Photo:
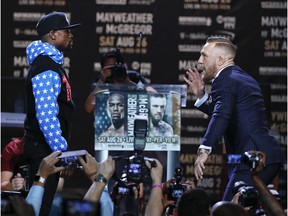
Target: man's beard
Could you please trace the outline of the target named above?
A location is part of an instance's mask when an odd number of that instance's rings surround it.
[[[201,74],[202,76],[202,80],[203,80],[205,84],[211,83],[212,81],[215,77],[214,78],[215,75],[211,73],[207,73],[206,69],[205,68]]]
[[[202,77],[202,81],[203,80],[205,84],[210,83],[213,79],[213,77],[211,76],[205,75],[205,72],[204,72]]]
[[[152,120],[152,124],[156,126],[157,126],[162,119],[157,119],[153,118]]]
[[[124,118],[120,119],[116,119],[112,120],[114,128],[117,129],[118,129],[123,126],[124,122]]]

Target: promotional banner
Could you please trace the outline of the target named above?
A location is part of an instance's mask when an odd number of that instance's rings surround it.
[[[71,23],[82,23],[81,27],[73,29],[73,50],[64,53],[64,67],[70,78],[73,98],[76,107],[70,143],[70,149],[88,149],[91,153],[98,149],[109,149],[120,150],[133,149],[133,128],[134,116],[139,113],[146,113],[138,107],[143,100],[148,104],[141,104],[148,114],[147,146],[153,151],[165,151],[172,148],[188,156],[179,158],[184,169],[183,176],[193,176],[193,160],[182,160],[194,156],[207,128],[209,117],[194,107],[197,98],[190,93],[182,100],[185,94],[181,92],[180,108],[174,105],[174,94],[170,87],[185,84],[183,78],[188,68],[197,67],[201,49],[210,35],[220,35],[228,37],[237,47],[236,63],[259,82],[264,97],[270,132],[279,140],[285,156],[287,153],[287,0],[187,0],[171,1],[149,0],[88,0],[84,1],[74,0],[11,0],[1,7],[2,24],[1,41],[1,103],[2,112],[25,113],[25,80],[29,67],[26,57],[26,48],[33,40],[39,40],[35,27],[39,19],[44,15],[53,11],[64,11]],[[101,60],[103,53],[120,48],[127,69],[139,72],[151,84],[161,84],[170,91],[160,91],[165,94],[167,104],[162,121],[173,127],[173,136],[152,136],[150,97],[138,91],[119,92],[116,88],[97,94],[95,98],[97,104],[95,116],[85,111],[84,106],[86,98],[94,88],[93,84],[101,71]],[[123,132],[127,140],[117,134],[111,135],[113,125],[108,113],[108,97],[117,92],[123,95],[124,121]],[[279,173],[278,189],[280,195],[287,198],[287,165]],[[214,178],[214,187],[219,176],[212,172],[208,179]],[[220,195],[218,187],[210,190],[212,195]],[[10,139],[13,134],[3,134],[3,138]],[[180,122],[178,117],[174,116],[175,112],[181,114]],[[107,86],[98,86],[102,89],[108,89]],[[220,184],[225,184],[224,176]],[[202,187],[209,189],[208,183]],[[133,103],[137,104],[137,108],[133,108]]]
[[[144,116],[147,120],[147,126],[141,129],[146,131],[145,141],[146,145],[145,150],[150,151],[180,151],[181,101],[185,101],[186,85],[171,86],[151,85],[148,86],[142,85],[140,89],[136,85],[130,86],[124,85],[120,87],[118,85],[116,90],[113,84],[105,84],[105,90],[99,90],[95,95],[95,150],[134,150],[134,139],[138,132],[134,124],[136,119]],[[181,97],[183,91],[184,94],[182,100]]]

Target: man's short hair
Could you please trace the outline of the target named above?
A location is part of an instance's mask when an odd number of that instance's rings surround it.
[[[177,210],[178,216],[189,216],[193,215],[198,216],[205,216],[210,215],[210,199],[208,195],[204,189],[198,188],[194,188],[182,194],[177,203]]]
[[[112,98],[117,97],[119,98],[122,103],[123,101],[124,106],[125,104],[124,105],[125,100],[125,96],[122,94],[115,92],[117,93],[114,93],[110,94],[108,98],[107,99],[107,107],[108,107],[110,102]]]
[[[167,99],[166,98],[165,95],[161,93],[154,93],[150,95],[150,97],[163,98]]]
[[[206,43],[213,43],[217,44],[215,46],[221,47],[226,49],[231,55],[231,58],[234,58],[236,56],[237,46],[233,44],[231,40],[229,38],[221,36],[211,36],[207,38]]]

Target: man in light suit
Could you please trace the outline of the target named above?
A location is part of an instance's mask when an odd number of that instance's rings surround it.
[[[197,152],[198,156],[195,162],[195,175],[197,180],[202,179],[206,160],[223,135],[225,139],[226,154],[239,154],[243,155],[245,151],[255,150],[264,152],[267,156],[266,167],[261,177],[267,185],[276,177],[284,161],[284,157],[279,145],[273,137],[269,135],[266,117],[263,97],[258,83],[249,75],[233,62],[236,54],[236,46],[228,39],[224,37],[209,37],[206,42],[201,51],[198,62],[202,67],[204,73],[200,75],[197,69],[188,69],[187,75],[184,79],[189,86],[189,91],[197,96],[198,100],[194,103],[197,108],[211,117],[208,127]],[[228,167],[229,181],[226,188],[223,200],[231,201],[233,196],[232,191],[235,182],[242,181],[249,185],[253,185],[248,166],[241,164]],[[204,84],[212,81],[211,93],[208,95],[205,91]]]

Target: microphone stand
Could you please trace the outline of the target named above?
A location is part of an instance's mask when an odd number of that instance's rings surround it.
[[[141,77],[141,71],[142,55],[142,44],[143,34],[141,31],[139,34],[139,44],[140,42],[139,51],[139,74]],[[140,81],[137,83],[137,90],[144,90],[145,88],[144,84]]]
[[[141,31],[139,34],[139,41],[140,45],[139,50],[139,73],[141,76],[141,70],[142,56],[142,44],[143,34]]]

